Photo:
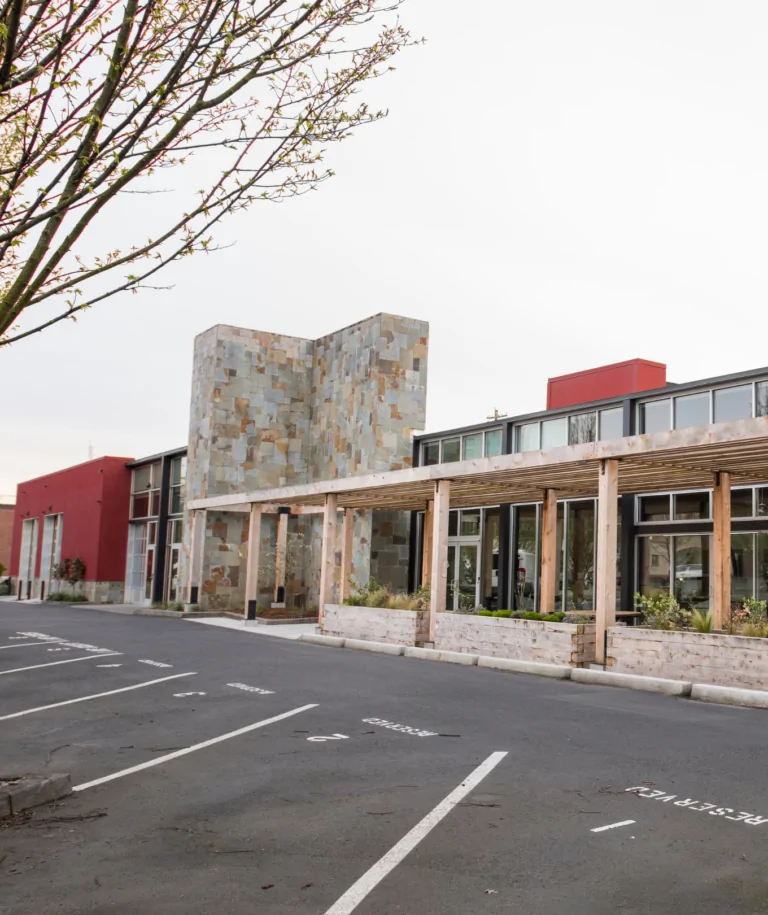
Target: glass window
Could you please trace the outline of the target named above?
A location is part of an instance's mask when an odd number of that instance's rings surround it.
[[[710,518],[710,498],[708,490],[703,492],[675,494],[673,497],[674,507],[673,519],[677,520],[705,520]]]
[[[569,429],[568,444],[573,445],[593,442],[596,440],[597,422],[597,415],[593,412],[575,415],[569,417]]]
[[[754,547],[754,534],[732,534],[731,539],[731,601],[740,605],[745,598],[749,598],[755,596],[754,579],[755,562]]]
[[[485,456],[496,456],[502,454],[503,447],[502,434],[502,428],[485,432]]]
[[[460,461],[461,457],[460,451],[461,441],[459,437],[452,439],[447,439],[442,441],[442,462],[444,463]]]
[[[747,385],[737,386],[714,391],[714,422],[718,423],[752,417],[752,385]]]
[[[521,452],[538,450],[540,446],[539,441],[539,423],[535,422],[518,426],[516,430],[516,450]]]
[[[169,513],[174,514],[181,513],[184,509],[184,501],[183,486],[179,485],[171,488],[170,495]]]
[[[600,419],[599,438],[602,440],[609,440],[623,437],[623,407],[601,410],[599,415]]]
[[[566,445],[568,437],[567,418],[562,418],[543,421],[541,425],[541,449],[545,450],[556,447]]]
[[[184,456],[173,459],[171,469],[171,486],[180,485],[185,482],[187,458]]]
[[[757,487],[756,492],[756,516],[761,517],[768,515],[768,488],[761,487]]]
[[[481,605],[487,609],[500,609],[498,588],[499,562],[500,509],[486,509],[482,551],[482,574]]]
[[[670,552],[671,538],[667,536],[638,537],[638,576],[639,592],[645,596],[652,596],[669,591],[670,585]]]
[[[538,539],[537,511],[536,506],[520,506],[516,511],[517,572],[514,599],[515,609],[528,610],[535,610],[536,596]]]
[[[478,536],[480,533],[480,509],[473,509],[471,510],[462,510],[460,514],[460,536]]]
[[[682,535],[674,537],[674,563],[675,585],[674,594],[681,606],[687,609],[708,609],[710,601],[709,564],[710,535]]]
[[[756,596],[758,600],[764,600],[768,599],[768,534],[764,533],[759,533],[755,535],[756,543],[756,584],[757,592]]]
[[[482,457],[483,445],[483,433],[477,433],[470,435],[464,436],[463,441],[463,459],[468,460]]]
[[[670,428],[670,399],[665,399],[646,403],[641,405],[640,412],[640,425],[641,433],[648,434],[669,430]]]
[[[653,495],[651,496],[644,496],[639,498],[639,509],[638,518],[640,522],[653,522],[668,521],[670,518],[670,495]]]
[[[758,382],[756,386],[755,404],[756,410],[756,415],[760,417],[768,415],[768,382]]]
[[[132,491],[135,493],[143,491],[151,488],[151,473],[152,465],[144,465],[133,470],[132,481]]]
[[[440,441],[434,441],[432,442],[425,442],[422,446],[422,466],[428,466],[440,464]]]
[[[752,517],[754,512],[753,505],[753,488],[745,489],[733,489],[731,492],[731,513],[732,517]]]
[[[567,596],[567,604],[563,609],[569,611],[594,610],[594,561],[595,531],[595,505],[593,500],[567,503],[568,518],[566,552]]]
[[[150,512],[150,494],[148,490],[141,493],[137,493],[132,497],[131,518],[143,518],[149,516]]]
[[[710,423],[710,391],[683,396],[675,398],[675,422],[674,426],[676,429],[701,425],[706,425]]]
[[[457,536],[458,532],[458,510],[451,510],[449,514],[448,536],[453,537]]]

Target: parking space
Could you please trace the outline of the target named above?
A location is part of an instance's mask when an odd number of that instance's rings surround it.
[[[59,910],[159,913],[345,913],[510,912],[562,913],[763,912],[759,864],[768,831],[760,765],[766,750],[762,712],[716,707],[658,696],[262,638],[173,620],[126,617],[74,609],[4,605],[0,618],[0,739],[3,773],[70,771],[79,790],[60,804],[8,822],[0,831],[0,871],[6,879],[0,912],[38,913],[55,892]]]

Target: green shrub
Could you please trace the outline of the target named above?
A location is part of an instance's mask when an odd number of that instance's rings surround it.
[[[691,625],[694,630],[700,633],[710,633],[713,631],[714,623],[712,611],[702,612],[698,610],[694,610],[692,614]]]
[[[529,611],[524,614],[523,618],[529,620],[535,620],[539,621],[543,620],[543,616],[539,613],[534,611]]]
[[[477,615],[480,616],[487,616],[489,617],[494,616],[494,612],[491,611],[486,609],[481,609],[477,611]]]
[[[566,614],[561,612],[554,612],[554,613],[542,616],[543,621],[550,622],[562,622],[565,618]]]
[[[57,592],[48,596],[47,600],[51,601],[73,603],[84,602],[88,602],[88,598],[84,595],[80,594],[70,594],[62,592]]]
[[[639,594],[635,594],[635,607],[641,612],[643,617],[641,625],[645,628],[663,630],[682,630],[690,628],[693,615],[691,611],[682,608],[674,596],[666,591],[649,597]]]
[[[581,625],[594,622],[594,618],[586,614],[575,612],[564,614],[563,621],[572,624]]]
[[[517,610],[512,613],[512,618],[518,619],[522,619],[526,617],[525,616],[526,611],[522,610]]]
[[[394,594],[386,587],[380,584],[372,577],[366,585],[355,588],[342,603],[348,606],[361,606],[414,611],[428,609],[430,601],[430,588],[428,584],[417,589],[411,594],[404,592]]]
[[[503,609],[493,612],[493,617],[504,618],[510,618],[512,615],[512,611]]]

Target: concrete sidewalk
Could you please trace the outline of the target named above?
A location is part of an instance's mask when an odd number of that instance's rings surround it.
[[[315,633],[317,627],[315,623],[302,624],[266,625],[255,623],[247,623],[246,621],[223,618],[191,619],[187,618],[185,621],[194,623],[221,627],[235,630],[242,633],[257,634],[297,640],[305,633]]]

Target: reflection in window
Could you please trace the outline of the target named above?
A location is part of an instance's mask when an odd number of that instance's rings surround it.
[[[568,517],[566,552],[567,572],[567,611],[594,610],[594,562],[595,532],[595,502],[589,501],[567,503]]]
[[[457,536],[458,532],[458,516],[459,512],[456,510],[449,511],[448,537],[453,537]]]
[[[768,415],[768,382],[758,382],[756,386],[755,400],[756,416],[760,417]]]
[[[541,447],[543,451],[552,448],[566,445],[568,433],[567,428],[567,418],[562,418],[543,421],[541,425]]]
[[[456,462],[461,459],[461,455],[460,451],[461,445],[461,441],[459,437],[452,439],[447,439],[442,441],[442,463]]]
[[[516,442],[517,451],[521,452],[539,450],[539,422],[520,425],[516,430],[517,441]]]
[[[743,385],[714,391],[714,422],[719,423],[752,417],[752,385]]]
[[[481,605],[487,609],[500,609],[499,602],[499,544],[500,522],[500,509],[486,509],[482,551],[482,580]]]
[[[762,487],[756,487],[756,516],[761,517],[768,515],[768,488]]]
[[[568,444],[571,445],[589,443],[596,441],[596,434],[597,418],[596,413],[592,412],[575,415],[569,417],[569,431]]]
[[[670,546],[671,538],[667,536],[638,537],[638,575],[639,591],[642,595],[651,597],[661,593],[668,593],[670,586]]]
[[[423,466],[429,466],[438,464],[440,461],[440,442],[438,441],[424,443],[422,447],[422,462]]]
[[[673,498],[674,502],[674,520],[706,520],[710,518],[710,499],[709,492],[703,491],[701,492],[675,494]]]
[[[503,449],[502,434],[502,429],[497,429],[485,432],[485,456],[496,456],[502,454]]]
[[[642,522],[651,522],[668,521],[670,518],[670,495],[653,495],[651,496],[644,496],[639,498],[639,510],[638,519]]]
[[[753,517],[753,488],[745,489],[733,489],[731,492],[731,513],[732,517]]]
[[[759,532],[756,536],[756,572],[757,600],[768,600],[768,534]]]
[[[463,459],[468,460],[482,457],[483,445],[483,433],[476,433],[464,436],[463,441]]]
[[[708,609],[710,601],[709,566],[710,535],[682,535],[674,537],[674,562],[675,582],[674,595],[681,606],[687,609]]]
[[[754,534],[732,534],[731,539],[731,601],[740,604],[746,599],[755,596],[754,573],[755,569]]]
[[[640,414],[640,425],[641,433],[649,434],[670,429],[670,399],[666,399],[647,403],[641,405]]]
[[[480,532],[480,509],[473,509],[471,510],[462,510],[460,513],[460,536],[478,536]]]
[[[683,396],[675,398],[675,429],[701,425],[706,425],[710,423],[710,391]]]
[[[536,601],[538,538],[537,509],[535,505],[517,507],[515,514],[516,519],[517,569],[514,600],[515,609],[534,610],[536,605]]]
[[[599,420],[600,424],[599,433],[600,440],[610,440],[623,437],[623,407],[609,409],[601,410],[599,414]]]

